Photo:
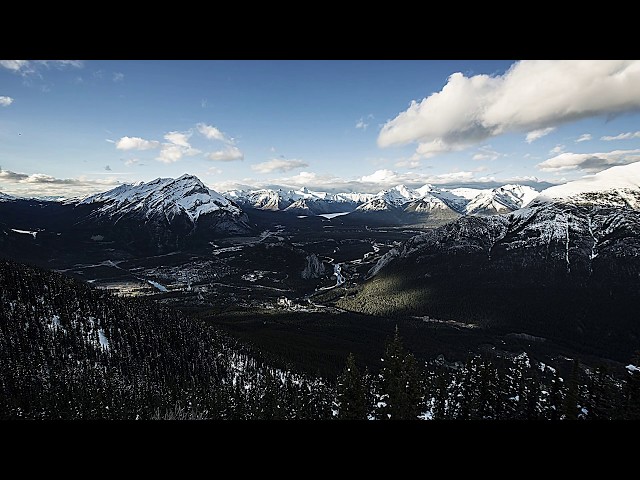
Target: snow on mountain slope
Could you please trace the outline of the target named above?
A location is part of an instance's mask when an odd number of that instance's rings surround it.
[[[285,210],[290,213],[312,215],[342,211],[349,211],[354,209],[360,204],[372,199],[375,195],[360,193],[341,193],[333,194],[326,192],[315,192],[304,187],[300,189],[285,191],[281,189],[235,190],[224,192],[225,197],[243,205],[262,210],[269,210],[276,211]]]
[[[0,193],[0,201],[11,201],[16,200],[16,197],[14,197],[10,195],[5,194],[1,192]]]
[[[398,185],[388,190],[385,190],[377,194],[376,197],[380,198],[393,205],[400,206],[410,201],[418,199],[424,196],[419,192],[404,185]]]
[[[362,212],[373,211],[378,211],[393,210],[409,202],[422,198],[423,194],[417,190],[411,189],[403,185],[398,185],[390,189],[381,191],[368,201],[357,207],[356,211]]]
[[[199,217],[217,211],[224,210],[234,215],[241,215],[242,211],[237,205],[213,190],[207,188],[197,177],[186,174],[176,179],[168,178],[159,178],[147,183],[141,182],[134,185],[128,184],[121,185],[109,191],[84,198],[79,204],[87,204],[102,203],[101,213],[112,213],[125,214],[133,212],[145,212],[145,216],[149,217],[155,213],[176,214],[185,213],[194,224]]]
[[[627,165],[615,166],[595,174],[586,176],[580,179],[545,189],[538,195],[537,200],[542,201],[553,199],[569,199],[581,203],[596,203],[614,206],[628,206],[634,209],[640,209],[640,162]]]
[[[538,194],[536,190],[530,187],[519,185],[513,185],[509,184],[501,187],[482,191],[467,204],[464,209],[464,213],[469,214],[494,214],[507,213],[521,208],[529,204]]]

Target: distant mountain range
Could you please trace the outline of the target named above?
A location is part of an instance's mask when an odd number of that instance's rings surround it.
[[[570,202],[572,208],[582,205],[594,205],[637,209],[640,204],[640,175],[636,178],[637,164],[622,167],[613,167],[596,175],[538,192],[532,187],[512,184],[490,189],[457,188],[449,189],[428,184],[414,190],[402,184],[376,194],[312,192],[306,188],[288,191],[268,189],[227,191],[221,194],[207,187],[194,175],[184,175],[176,179],[160,178],[147,183],[124,184],[106,192],[82,198],[49,200],[20,198],[0,193],[0,230],[4,231],[2,242],[15,235],[30,235],[53,230],[64,233],[75,232],[110,241],[133,251],[163,253],[206,244],[213,239],[231,235],[255,234],[255,226],[251,221],[251,211],[280,212],[302,217],[341,213],[340,222],[369,225],[400,225],[423,224],[435,226],[466,216],[489,216],[519,212],[509,219],[520,224],[527,214],[541,219],[548,203]],[[561,222],[554,215],[553,228]]]
[[[226,197],[244,208],[285,212],[303,216],[320,215],[334,213],[348,213],[342,220],[359,220],[365,222],[371,220],[377,223],[402,224],[449,221],[464,215],[491,215],[510,212],[525,206],[538,195],[538,191],[528,186],[510,184],[491,189],[477,189],[467,188],[445,189],[428,184],[418,189],[412,189],[404,185],[399,185],[376,194],[360,193],[340,193],[314,192],[306,189],[286,191],[269,189],[253,190],[234,190],[222,193]]]

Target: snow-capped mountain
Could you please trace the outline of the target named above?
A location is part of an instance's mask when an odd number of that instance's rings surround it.
[[[298,190],[285,191],[281,189],[235,190],[224,192],[224,196],[242,206],[261,210],[282,211],[298,215],[314,215],[350,211],[354,210],[358,205],[374,197],[372,194],[354,193],[332,193],[311,191],[304,187]]]
[[[205,186],[196,176],[184,175],[176,179],[168,178],[159,178],[148,183],[125,184],[103,193],[87,197],[76,203],[76,208],[89,210],[87,215],[80,223],[86,227],[93,225],[102,229],[106,228],[110,235],[139,246],[161,252],[174,250],[191,243],[205,243],[212,237],[223,235],[247,233],[250,229],[246,215],[238,205]]]
[[[351,219],[360,219],[365,222],[367,213],[375,213],[381,222],[385,214],[392,223],[402,222],[402,217],[405,213],[409,215],[405,220],[409,222],[416,220],[416,215],[430,215],[430,219],[452,219],[462,215],[489,215],[511,212],[528,204],[538,193],[534,188],[520,185],[505,185],[499,188],[489,189],[457,188],[453,189],[441,188],[428,184],[414,190],[402,184],[375,194],[361,193],[333,193],[311,191],[304,187],[298,190],[285,191],[281,189],[235,190],[224,192],[224,196],[242,206],[261,210],[282,211],[298,215],[319,215],[328,213],[351,212]]]
[[[217,211],[224,210],[234,215],[241,215],[242,211],[238,206],[213,190],[209,189],[195,176],[186,174],[176,179],[170,178],[159,178],[148,183],[142,182],[133,185],[129,184],[124,184],[106,192],[84,198],[79,204],[102,204],[98,212],[119,215],[135,212],[144,212],[144,216],[148,218],[161,211],[168,219],[183,214],[193,222],[197,222],[199,217]]]
[[[489,215],[507,213],[517,210],[528,205],[539,193],[531,187],[520,185],[514,185],[511,184],[489,190],[482,190],[464,206],[464,214]]]
[[[554,201],[563,200],[581,204],[585,203],[614,206],[626,206],[636,210],[640,209],[640,162],[627,165],[616,166],[592,175],[586,176],[580,179],[545,189],[537,197],[536,201]]]
[[[465,207],[466,212],[513,211],[509,215],[464,217],[443,227],[414,237],[384,256],[372,270],[372,276],[399,259],[423,258],[429,257],[458,255],[462,252],[474,256],[489,270],[521,270],[526,267],[530,279],[536,278],[535,272],[544,272],[542,278],[550,273],[590,279],[616,271],[620,278],[630,276],[635,279],[640,275],[640,169],[640,163],[617,166],[582,179],[549,188],[538,194],[529,187],[510,185],[477,194]]]

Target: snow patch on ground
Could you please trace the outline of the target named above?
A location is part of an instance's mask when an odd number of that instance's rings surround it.
[[[331,219],[336,217],[348,214],[352,212],[338,212],[336,213],[331,213],[321,214],[317,215],[327,219]]]
[[[26,231],[28,230],[13,229],[12,227],[11,231],[16,232],[14,233],[27,234],[32,235],[34,239],[36,239],[37,231]]]
[[[147,280],[147,282],[162,292],[168,292],[168,289],[164,286],[152,280]]]
[[[110,348],[109,342],[103,330],[102,329],[98,329],[98,335],[100,344],[105,350],[109,350]]]

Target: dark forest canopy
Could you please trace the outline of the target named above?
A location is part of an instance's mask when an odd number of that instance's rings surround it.
[[[637,418],[640,401],[640,373],[628,367],[626,378],[615,378],[604,368],[588,369],[577,363],[568,377],[563,379],[555,368],[533,360],[525,353],[512,357],[470,356],[466,362],[449,363],[439,357],[421,366],[404,347],[398,330],[382,353],[380,374],[372,375],[351,356],[339,378],[328,380],[270,366],[248,349],[213,328],[183,314],[146,299],[119,297],[59,274],[0,259],[0,418],[65,419],[324,419],[336,418],[403,419],[590,419]]]

